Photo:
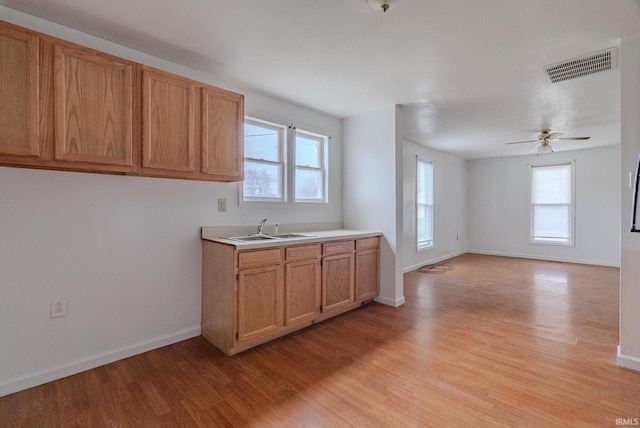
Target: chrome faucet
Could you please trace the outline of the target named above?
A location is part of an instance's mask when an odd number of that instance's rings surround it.
[[[264,219],[261,219],[258,225],[257,230],[257,234],[261,234],[263,233],[263,229],[265,222],[266,224],[267,218],[262,218]]]

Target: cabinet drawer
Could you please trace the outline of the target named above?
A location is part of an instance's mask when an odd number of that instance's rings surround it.
[[[251,251],[238,253],[238,268],[241,269],[250,267],[254,267],[275,264],[280,264],[282,260],[280,249],[269,249],[267,250]]]
[[[349,240],[347,241],[341,241],[325,243],[323,245],[323,255],[340,254],[354,251],[354,240]]]
[[[378,237],[371,237],[373,238],[368,238],[360,239],[356,240],[356,250],[360,250],[379,249],[380,238]]]
[[[319,258],[321,254],[320,249],[320,244],[315,244],[313,245],[307,245],[303,246],[291,247],[285,249],[285,261],[291,261],[308,259]]]

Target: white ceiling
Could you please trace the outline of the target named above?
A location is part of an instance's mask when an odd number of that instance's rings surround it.
[[[552,85],[546,82],[542,67],[619,45],[619,37],[640,31],[640,2],[636,0],[389,0],[391,7],[387,14],[370,9],[365,0],[182,0],[0,0],[0,4],[193,68],[229,78],[259,90],[311,108],[344,118],[402,103],[408,111],[405,134],[407,139],[467,159],[534,153],[529,144],[505,146],[505,142],[534,139],[541,128],[549,128],[569,136],[592,136],[590,141],[579,143],[559,142],[552,145],[557,150],[620,144],[620,69]]]

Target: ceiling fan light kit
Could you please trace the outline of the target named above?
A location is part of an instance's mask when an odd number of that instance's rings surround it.
[[[537,155],[549,153],[553,153],[553,150],[549,142],[551,141],[570,140],[588,140],[592,137],[589,136],[585,137],[560,137],[562,133],[553,132],[549,129],[544,129],[540,131],[537,140],[530,140],[505,143],[508,144],[537,143],[530,148],[540,145],[537,151]]]
[[[553,153],[553,149],[552,148],[548,143],[549,142],[545,142],[540,145],[537,151],[537,155],[551,153]]]
[[[378,11],[387,12],[390,6],[390,4],[389,6],[390,0],[366,0],[368,5],[373,9]]]

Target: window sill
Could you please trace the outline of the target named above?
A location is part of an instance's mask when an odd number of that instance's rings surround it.
[[[428,250],[433,248],[433,244],[429,245],[423,246],[418,246],[417,248],[417,252],[422,252],[420,251]]]
[[[544,241],[536,241],[530,240],[529,243],[531,245],[541,245],[552,246],[571,247],[575,247],[575,244],[572,242],[564,242]]]

